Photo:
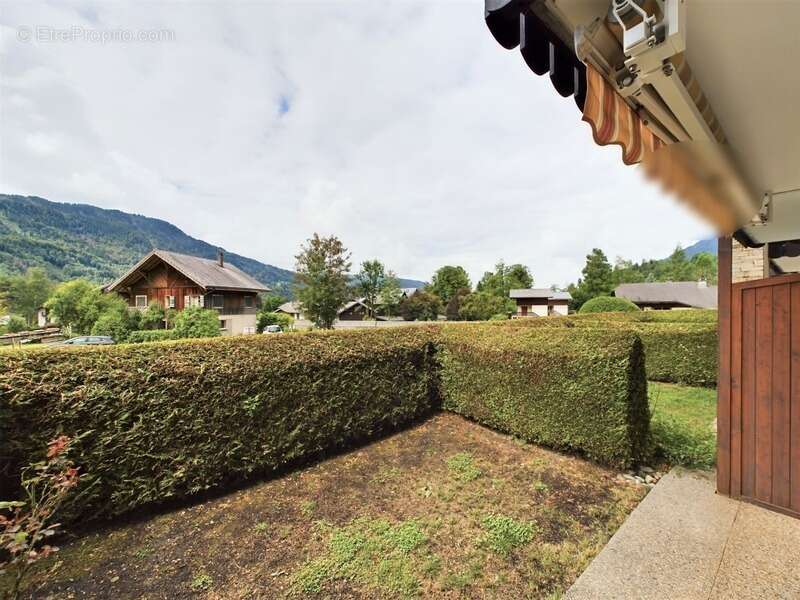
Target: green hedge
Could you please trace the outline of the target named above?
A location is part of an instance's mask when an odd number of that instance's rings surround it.
[[[639,334],[645,347],[647,377],[651,380],[695,386],[715,387],[717,378],[718,336],[716,322],[716,311],[650,311],[639,313],[615,313],[580,315],[532,319],[518,319],[502,324],[492,324],[525,329],[581,328],[632,331]],[[656,320],[628,318],[629,314],[639,318],[649,313],[660,315],[671,312],[679,314],[694,312],[703,313],[695,316],[696,322],[686,318],[682,321],[670,322],[661,317]],[[715,320],[709,323],[710,313]]]
[[[175,330],[171,330],[162,329],[160,330],[138,330],[130,332],[126,340],[127,343],[138,343],[160,341],[178,339]]]
[[[0,475],[7,486],[18,477],[20,467],[40,458],[47,441],[62,433],[78,439],[74,460],[91,478],[84,484],[81,511],[83,518],[116,515],[145,504],[186,496],[258,473],[265,473],[319,453],[330,451],[413,420],[437,407],[438,394],[435,328],[412,328],[171,341],[157,344],[24,350],[0,354]]]
[[[640,311],[638,306],[626,298],[606,296],[599,296],[589,300],[580,307],[579,314],[601,313],[614,312],[636,312]]]
[[[481,324],[477,325],[450,325],[443,329],[441,352],[443,407],[529,441],[561,449],[581,451],[591,458],[606,464],[625,467],[641,459],[646,449],[649,420],[642,342],[635,332],[627,330],[603,330],[591,328],[570,328],[503,327]]]

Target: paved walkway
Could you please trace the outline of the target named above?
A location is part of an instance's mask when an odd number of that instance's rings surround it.
[[[674,470],[659,481],[566,594],[565,600],[622,599],[726,600],[731,599],[800,599],[800,520],[715,494],[713,474]]]

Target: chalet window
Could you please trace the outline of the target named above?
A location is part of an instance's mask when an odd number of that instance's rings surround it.
[[[244,307],[247,308],[252,308],[253,306],[253,300],[254,300],[252,296],[245,296],[244,299]]]
[[[175,308],[175,303],[176,299],[175,296],[166,296],[165,299],[165,307],[168,308]]]
[[[135,295],[135,307],[143,309],[148,307],[148,299],[147,295]]]
[[[184,299],[184,308],[191,307],[204,307],[204,296],[200,295],[187,295]]]
[[[212,308],[217,309],[222,309],[224,306],[224,296],[220,294],[213,294],[212,297]]]

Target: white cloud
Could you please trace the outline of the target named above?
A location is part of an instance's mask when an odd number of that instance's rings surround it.
[[[689,242],[711,233],[700,221],[645,181],[637,169],[623,166],[618,147],[597,148],[573,101],[559,98],[547,79],[532,75],[517,52],[506,52],[494,42],[483,23],[481,2],[286,2],[214,4],[60,3],[5,3],[0,20],[2,115],[0,126],[0,190],[122,209],[169,220],[192,235],[273,264],[290,268],[300,243],[315,231],[337,234],[353,252],[355,262],[376,256],[402,275],[427,279],[440,264],[463,264],[476,279],[498,259],[529,264],[539,284],[565,283],[578,277],[586,252],[598,245],[611,257],[647,258],[665,256],[677,242]],[[175,35],[171,42],[23,42],[18,39],[19,26],[93,30],[168,31]]]

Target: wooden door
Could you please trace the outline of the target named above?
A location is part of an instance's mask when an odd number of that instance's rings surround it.
[[[786,275],[731,285],[730,299],[730,351],[720,353],[720,406],[718,426],[718,488],[723,492],[800,516],[800,275]],[[726,383],[721,379],[728,373],[730,378]],[[721,317],[720,328],[726,326]]]

